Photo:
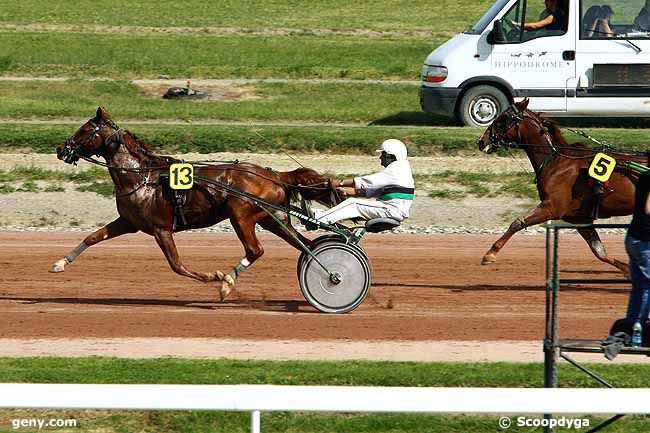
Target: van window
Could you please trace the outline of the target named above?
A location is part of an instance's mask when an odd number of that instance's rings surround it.
[[[580,9],[580,39],[609,39],[624,36],[631,39],[647,39],[650,31],[650,0],[581,0]]]
[[[507,43],[521,43],[537,38],[562,35],[566,33],[568,25],[568,16],[569,0],[519,0],[508,12],[504,17],[502,22]]]
[[[491,24],[497,15],[506,5],[510,0],[498,0],[481,18],[477,23],[467,29],[464,33],[478,35],[482,34],[489,24]]]

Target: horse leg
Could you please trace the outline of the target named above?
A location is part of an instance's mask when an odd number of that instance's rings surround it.
[[[545,222],[553,218],[553,215],[548,207],[548,203],[543,202],[538,205],[530,214],[522,218],[518,218],[513,221],[506,232],[495,242],[487,253],[483,257],[481,264],[485,265],[495,262],[497,254],[514,234],[527,227]]]
[[[180,259],[176,245],[174,241],[172,232],[164,229],[154,229],[154,237],[165,256],[169,264],[173,271],[180,275],[192,278],[204,282],[208,282],[223,279],[223,273],[219,271],[212,273],[207,273],[192,271],[184,265]]]
[[[625,263],[609,257],[606,252],[605,248],[597,232],[594,228],[580,228],[582,229],[577,229],[580,234],[587,243],[593,253],[598,259],[615,267],[624,273],[625,277],[629,279],[629,266]]]
[[[89,247],[103,241],[129,233],[134,233],[138,231],[129,221],[119,216],[117,219],[113,221],[89,235],[75,248],[66,256],[54,263],[50,271],[50,272],[57,273],[64,271],[66,265],[71,263],[82,253]]]
[[[264,254],[264,250],[259,240],[256,235],[255,230],[256,220],[250,217],[242,218],[231,217],[231,223],[237,235],[245,250],[245,257],[235,266],[231,272],[223,277],[222,286],[220,290],[220,296],[222,301],[233,291],[235,283],[238,277],[260,257]]]

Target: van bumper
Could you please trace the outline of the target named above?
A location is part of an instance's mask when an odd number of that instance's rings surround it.
[[[457,101],[461,91],[460,89],[448,88],[438,88],[421,86],[419,90],[420,104],[423,111],[436,114],[448,116],[454,116]]]

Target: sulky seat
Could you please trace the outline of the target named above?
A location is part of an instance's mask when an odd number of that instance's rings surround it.
[[[375,218],[367,221],[365,225],[366,231],[372,233],[377,233],[393,229],[400,226],[400,221],[392,218]]]

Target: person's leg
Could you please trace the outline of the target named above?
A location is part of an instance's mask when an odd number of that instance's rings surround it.
[[[640,316],[643,320],[647,319],[650,313],[650,241],[640,241],[640,245],[638,263],[641,298],[639,303],[640,305]]]
[[[356,218],[360,217],[366,220],[379,217],[394,217],[388,208],[388,206],[380,201],[354,198],[349,198],[333,208],[323,211],[316,211],[315,218],[329,224],[342,220]]]
[[[630,277],[632,286],[628,302],[628,306],[626,316],[627,319],[638,319],[641,308],[642,295],[644,284],[644,274],[641,268],[643,258],[641,252],[642,247],[641,242],[628,234],[625,239],[625,245],[629,258]]]

